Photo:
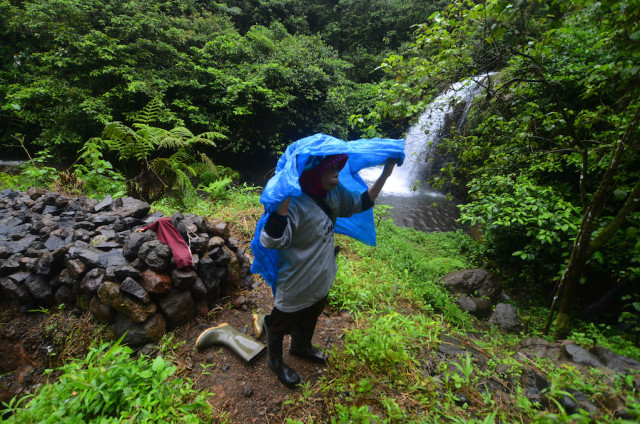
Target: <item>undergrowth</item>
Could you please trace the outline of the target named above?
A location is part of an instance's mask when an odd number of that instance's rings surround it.
[[[177,367],[160,356],[152,359],[143,355],[136,359],[131,358],[132,349],[120,344],[121,339],[114,343],[103,343],[91,348],[85,359],[77,359],[59,368],[62,373],[57,382],[43,386],[37,393],[23,397],[19,401],[13,400],[5,412],[11,414],[5,423],[160,423],[192,423],[211,422],[211,410],[206,400],[209,394],[205,392],[198,393],[193,388],[191,381],[174,377]]]

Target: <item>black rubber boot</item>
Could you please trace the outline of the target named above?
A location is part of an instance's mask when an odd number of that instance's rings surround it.
[[[291,345],[289,350],[290,354],[294,355],[318,364],[327,364],[327,355],[320,349],[312,345],[311,342],[317,321],[317,317],[305,317],[305,319],[295,325],[291,334]]]
[[[292,369],[285,364],[282,357],[283,351],[283,342],[284,334],[280,334],[272,332],[269,327],[271,317],[268,314],[265,318],[265,326],[269,357],[269,366],[276,375],[279,381],[289,388],[292,388],[299,384],[301,380],[299,375]]]

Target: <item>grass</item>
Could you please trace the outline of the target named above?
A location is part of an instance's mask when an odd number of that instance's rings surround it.
[[[525,361],[515,357],[516,346],[523,337],[539,334],[540,323],[544,320],[544,307],[520,311],[525,320],[528,333],[505,334],[476,320],[460,310],[451,295],[439,282],[442,276],[452,271],[477,267],[482,261],[484,247],[462,232],[438,233],[423,233],[395,226],[383,216],[384,208],[376,213],[378,247],[370,247],[338,234],[336,240],[341,249],[338,259],[339,271],[328,299],[332,308],[350,310],[355,318],[354,327],[344,332],[342,348],[331,351],[331,365],[323,376],[295,391],[283,406],[283,419],[288,423],[544,423],[629,422],[613,414],[594,417],[579,411],[567,411],[565,399],[580,390],[596,405],[604,403],[603,394],[611,390],[604,379],[612,379],[618,397],[631,416],[640,418],[640,411],[635,374],[607,376],[598,371],[580,372],[574,367],[556,366],[545,360]],[[254,225],[262,212],[256,189],[240,187],[213,201],[200,201],[188,208],[174,201],[165,200],[152,205],[167,215],[177,211],[190,212],[211,218],[235,223],[234,230],[240,240],[249,241],[253,236]],[[640,357],[640,351],[631,342],[613,334],[613,329],[580,322],[572,335],[576,341],[586,347],[596,343],[628,356]],[[528,367],[548,376],[549,386],[542,395],[549,406],[537,405],[524,395],[519,378]],[[471,344],[478,355],[468,353],[457,358],[444,358],[436,353],[444,333]],[[202,401],[201,394],[192,392],[190,383],[167,373],[165,381],[174,381],[185,396],[181,402],[167,407],[177,408]],[[176,342],[168,335],[160,348],[164,362],[157,368],[170,369]],[[97,367],[98,353],[90,358],[77,359],[78,368],[62,368],[62,374]],[[52,322],[51,337],[65,343],[70,333]],[[75,387],[73,379],[63,380],[70,387],[56,386],[59,392]],[[206,415],[203,411],[188,416],[196,422]],[[54,407],[61,398],[47,400],[47,408]],[[484,390],[490,384],[501,386],[501,390]],[[134,367],[136,362],[131,359],[123,367]],[[174,410],[175,414],[190,414],[188,410]],[[153,414],[165,414],[161,410],[153,409]],[[97,347],[103,353],[107,348]]]

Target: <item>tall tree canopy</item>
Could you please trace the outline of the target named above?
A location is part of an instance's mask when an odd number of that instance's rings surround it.
[[[348,112],[358,92],[343,74],[349,65],[338,58],[337,53],[315,36],[289,34],[283,25],[276,22],[268,26],[254,26],[241,36],[228,17],[228,8],[221,12],[205,10],[197,1],[168,0],[157,2],[122,1],[33,0],[20,2],[3,0],[0,4],[2,12],[0,30],[7,43],[2,46],[0,121],[6,129],[0,136],[5,140],[18,133],[45,146],[56,146],[76,151],[78,143],[98,134],[107,122],[128,119],[153,98],[161,98],[174,114],[167,121],[179,121],[196,132],[217,131],[227,136],[235,152],[264,148],[274,149],[304,134],[321,131],[341,136],[346,134]]]
[[[466,222],[482,224],[496,259],[522,270],[519,284],[532,283],[563,298],[558,325],[559,334],[566,334],[568,316],[577,284],[585,284],[586,292],[601,292],[615,284],[632,293],[640,277],[640,211],[640,165],[638,120],[640,105],[640,4],[626,1],[520,2],[493,0],[480,2],[456,1],[420,28],[414,43],[399,54],[388,56],[382,67],[390,76],[379,91],[384,100],[369,114],[370,132],[381,119],[400,119],[417,114],[434,95],[453,81],[497,71],[488,83],[485,97],[477,102],[465,133],[454,135],[441,147],[456,154],[457,162],[450,164],[449,175],[468,190],[469,202],[461,208]]]

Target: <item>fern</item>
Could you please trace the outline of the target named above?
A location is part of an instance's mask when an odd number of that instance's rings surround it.
[[[164,105],[160,98],[154,97],[139,113],[135,114],[134,123],[144,124],[148,125],[152,123],[158,122],[162,114],[164,107]]]

